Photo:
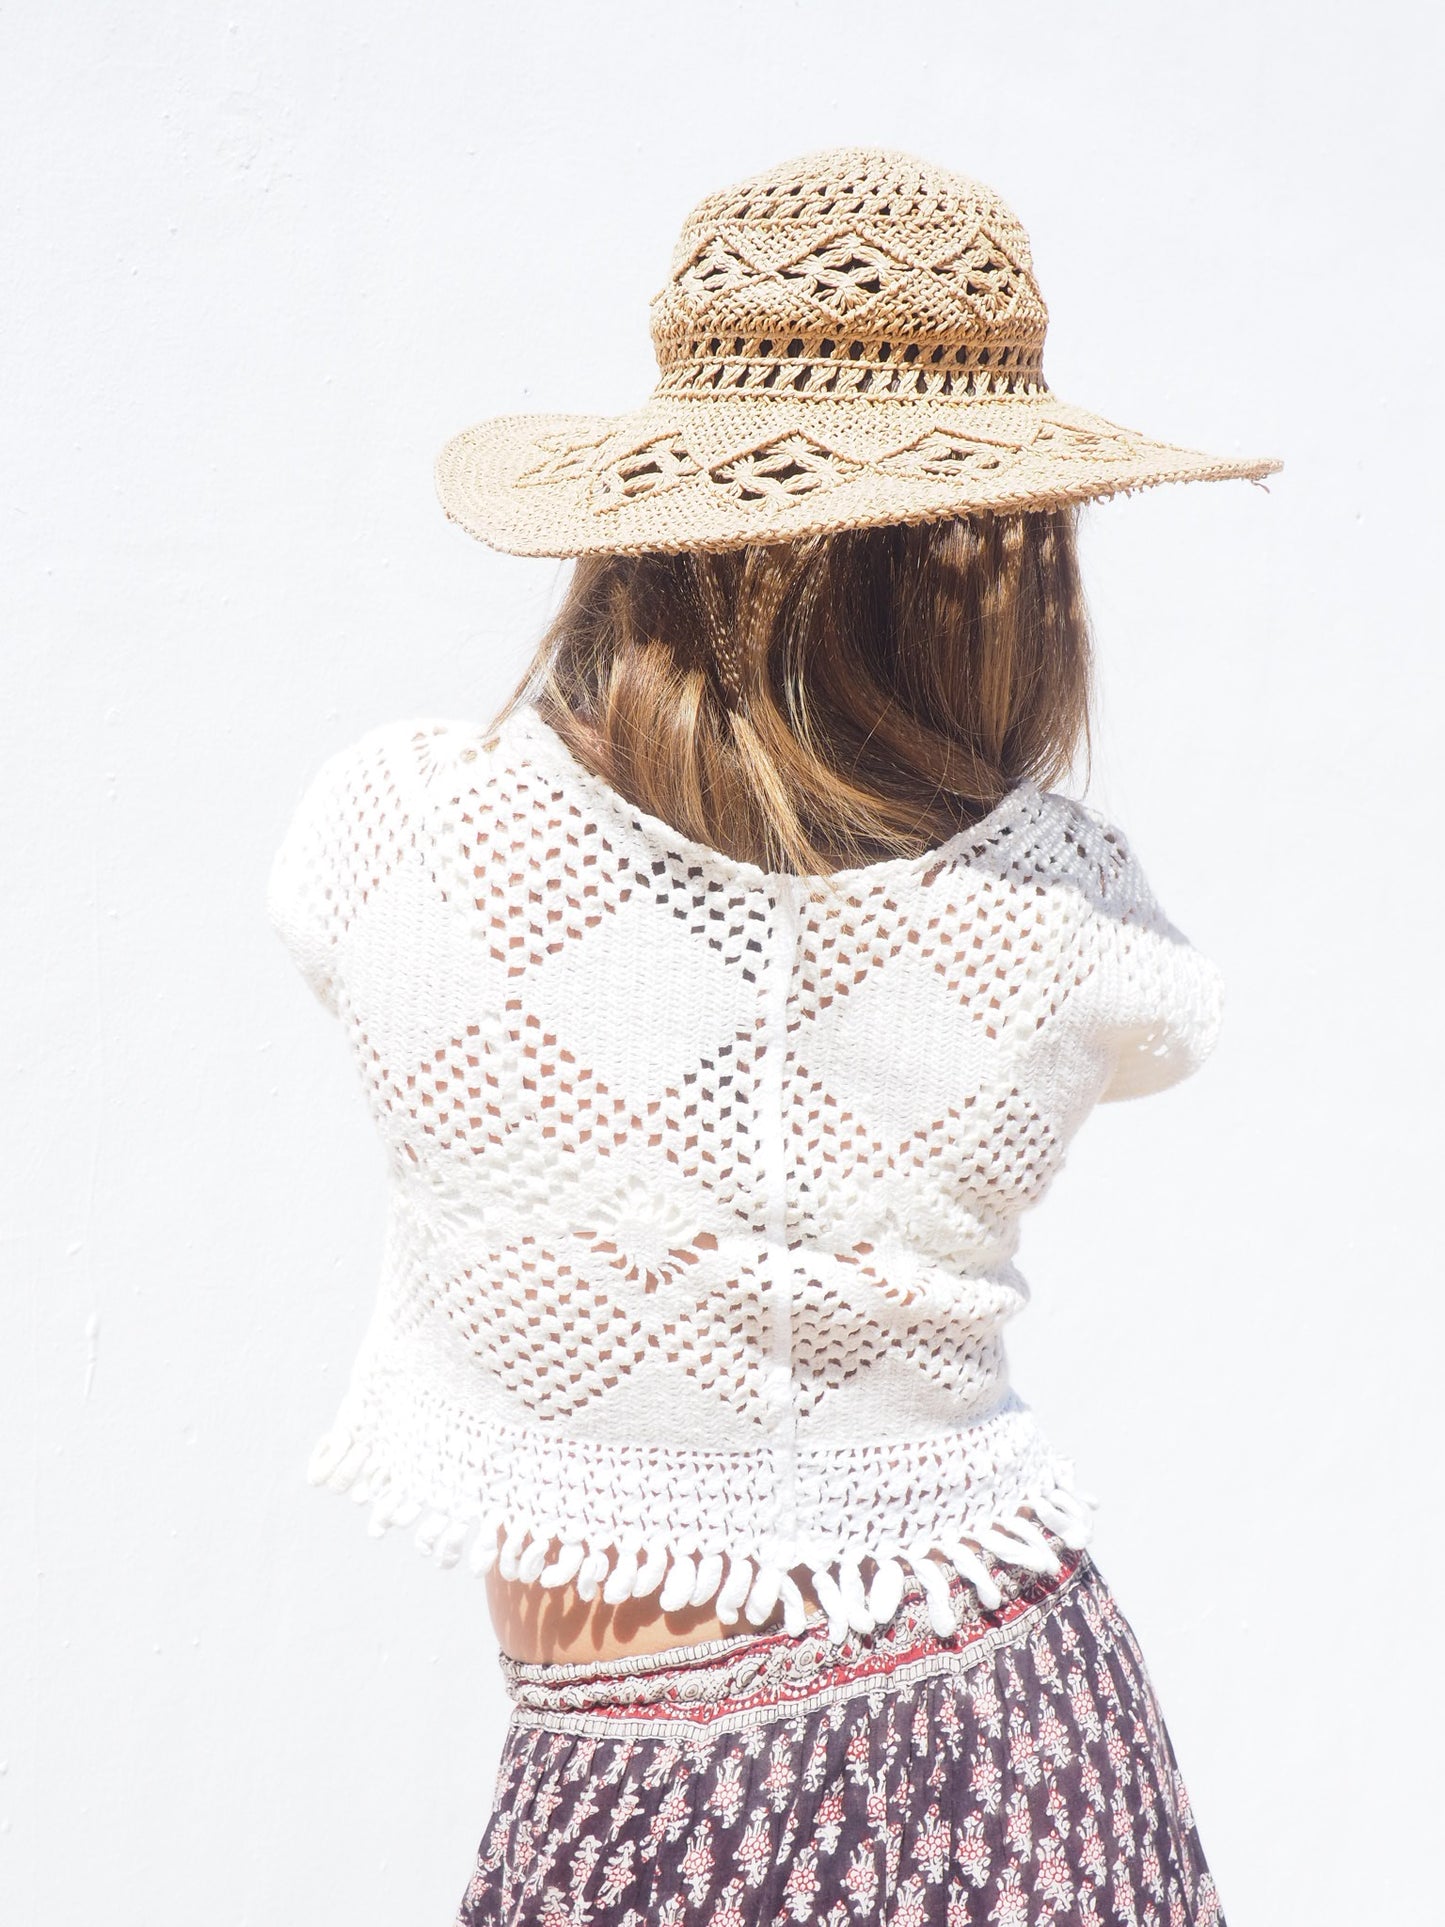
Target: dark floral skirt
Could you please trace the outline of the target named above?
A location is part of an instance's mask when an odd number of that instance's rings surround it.
[[[1223,1918],[1172,1748],[1136,1639],[1088,1554],[1059,1549],[1064,1565],[1056,1577],[999,1574],[1004,1603],[988,1613],[961,1579],[953,1581],[962,1623],[950,1636],[933,1632],[923,1594],[910,1589],[891,1623],[833,1645],[821,1618],[797,1633],[753,1633],[595,1664],[539,1665],[500,1660],[513,1706],[489,1817],[455,1927],[782,1927],[785,1922],[844,1927],[1041,1927],[1041,1923],[1123,1923],[1127,1927],[1222,1927]]]

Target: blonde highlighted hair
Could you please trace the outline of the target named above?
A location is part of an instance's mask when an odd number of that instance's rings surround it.
[[[689,837],[767,870],[817,874],[900,856],[919,856],[980,818],[1025,777],[1047,787],[1068,773],[1089,737],[1092,647],[1076,552],[1074,507],[854,530],[727,551],[581,556],[562,602],[509,709],[528,695],[576,757],[632,803]]]

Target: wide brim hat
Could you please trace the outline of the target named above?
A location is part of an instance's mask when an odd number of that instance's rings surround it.
[[[877,149],[839,149],[803,156],[707,197],[686,217],[665,283],[650,303],[659,380],[643,406],[624,415],[530,414],[491,418],[452,438],[437,459],[437,491],[448,516],[486,544],[511,554],[545,556],[732,548],[853,528],[1042,509],[1173,482],[1262,477],[1282,467],[1276,458],[1217,455],[1159,440],[1054,396],[1041,363],[1047,320],[1025,229],[989,187],[906,154]]]

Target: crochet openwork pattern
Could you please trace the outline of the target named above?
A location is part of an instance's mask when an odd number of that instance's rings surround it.
[[[379,1297],[334,1424],[317,1445],[310,1476],[370,1504],[373,1530],[408,1522],[431,1553],[616,1599],[659,1589],[665,1607],[716,1598],[723,1619],[802,1613],[792,1570],[806,1566],[840,1629],[890,1617],[907,1564],[937,1585],[940,1561],[991,1594],[995,1564],[1051,1567],[1041,1525],[1082,1544],[1089,1518],[1069,1471],[1009,1386],[1002,1333],[1027,1296],[1013,1262],[1021,1214],[1044,1194],[1092,1103],[1157,1088],[1190,1071],[1211,1045],[1220,1015],[1218,974],[1165,920],[1120,835],[1074,802],[1024,785],[936,852],[818,878],[775,876],[692,843],[631,807],[578,763],[532,708],[521,706],[490,740],[468,723],[403,723],[375,732],[325,765],[298,811],[272,871],[270,911],[311,984],[344,1024],[390,1162],[393,1202]]]
[[[1280,465],[1272,460],[1222,458],[1152,439],[1052,396],[1042,366],[1047,317],[1024,228],[991,188],[903,153],[852,148],[801,157],[702,200],[685,221],[650,321],[660,375],[645,406],[624,416],[508,416],[482,424],[449,442],[438,463],[437,486],[448,515],[499,548],[530,554],[723,548],[856,526],[1063,504],[1173,480],[1265,475]]]

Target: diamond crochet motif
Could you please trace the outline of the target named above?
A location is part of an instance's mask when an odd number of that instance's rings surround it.
[[[975,440],[943,429],[934,429],[913,443],[879,457],[875,465],[882,471],[912,478],[952,481],[961,473],[987,473],[1001,470],[1017,461],[1020,451],[1016,446]]]
[[[635,895],[611,905],[594,927],[584,928],[529,970],[526,991],[528,1010],[563,1048],[576,1048],[582,1072],[597,1078],[638,1115],[669,1092],[677,1092],[698,1073],[705,1057],[714,1062],[730,1053],[736,1030],[745,1032],[754,1015],[755,994],[737,969],[729,969],[720,954],[700,940],[682,903],[675,909]],[[645,1025],[626,1018],[635,1003],[638,955],[654,959],[656,993],[650,997]],[[698,1016],[707,1011],[713,1035],[699,1036]]]
[[[613,460],[597,477],[593,491],[594,500],[600,508],[613,509],[640,498],[658,493],[699,475],[700,466],[678,434],[668,432]]]
[[[616,1384],[632,1373],[646,1356],[650,1344],[635,1305],[622,1301],[628,1294],[621,1278],[614,1290],[542,1255],[522,1251],[509,1259],[530,1287],[523,1310],[516,1300],[494,1292],[487,1274],[468,1268],[438,1282],[437,1295],[450,1321],[508,1394],[519,1399],[540,1419],[555,1419],[606,1401]],[[610,1383],[585,1365],[589,1358],[608,1358]],[[562,1369],[538,1371],[539,1356],[557,1360]],[[566,1369],[575,1360],[579,1369]]]
[[[704,302],[737,288],[756,277],[758,271],[722,239],[714,235],[675,278],[676,284]]]
[[[1025,285],[1025,276],[1001,245],[981,227],[974,239],[956,253],[934,264],[933,277],[952,294],[965,314],[995,324],[1010,316]]]
[[[543,450],[542,458],[517,476],[518,486],[573,482],[588,473],[596,453],[607,441],[606,435],[579,442],[574,434],[559,432],[539,435],[536,445]]]
[[[860,471],[864,465],[822,444],[799,430],[761,444],[750,452],[713,467],[708,473],[712,482],[743,502],[760,503],[801,497],[821,489],[834,486]]]
[[[838,316],[850,316],[909,274],[909,268],[880,246],[851,232],[819,243],[795,261],[776,270],[777,279],[821,309]]]
[[[846,996],[847,1016],[800,1024],[797,1049],[812,1077],[820,1081],[842,1108],[862,1118],[872,1134],[892,1146],[901,1146],[921,1120],[943,1119],[984,1071],[987,1049],[976,1025],[960,1031],[948,1053],[940,1053],[926,1033],[899,1028],[898,1009],[922,1006],[937,996],[935,962],[911,942],[902,916],[878,934],[881,940],[853,958],[862,968],[848,983],[826,971],[818,973],[814,995],[823,1001]],[[873,1067],[882,1062],[890,1066],[888,1077],[880,1078]]]
[[[1135,451],[1130,439],[1125,431],[1106,434],[1077,425],[1046,418],[1040,423],[1031,447],[1052,460],[1123,461],[1131,459]]]

